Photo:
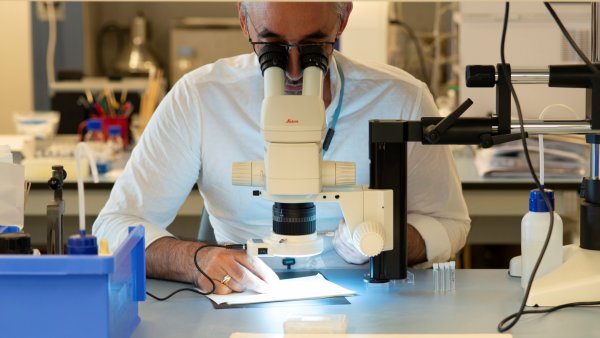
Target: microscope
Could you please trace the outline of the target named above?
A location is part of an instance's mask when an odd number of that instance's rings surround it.
[[[328,58],[321,46],[307,46],[300,51],[300,61],[303,72],[303,89],[301,95],[285,95],[284,84],[288,53],[284,46],[268,45],[261,50],[259,61],[264,78],[264,98],[261,109],[261,133],[265,143],[264,159],[245,162],[237,162],[232,164],[232,180],[234,185],[256,187],[252,194],[273,202],[273,226],[271,235],[261,239],[250,239],[247,243],[247,249],[250,254],[261,256],[301,257],[319,254],[323,251],[323,241],[316,231],[316,202],[335,202],[339,203],[355,247],[366,256],[372,257],[394,248],[393,209],[393,197],[391,189],[372,189],[362,186],[355,185],[355,163],[326,161],[322,157],[322,142],[325,132],[325,107],[322,98],[324,76],[328,68]]]

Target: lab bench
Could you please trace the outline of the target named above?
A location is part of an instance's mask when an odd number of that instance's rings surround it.
[[[214,309],[210,300],[203,296],[188,292],[179,293],[169,300],[161,302],[149,298],[140,305],[141,323],[131,337],[138,338],[163,337],[201,337],[224,338],[235,332],[283,333],[283,324],[291,315],[323,315],[342,314],[346,316],[348,325],[347,332],[364,334],[419,333],[452,333],[456,334],[495,333],[498,322],[517,310],[523,293],[519,279],[508,276],[507,270],[456,270],[456,291],[444,294],[435,293],[432,270],[410,270],[415,276],[414,284],[378,285],[365,283],[362,278],[367,269],[321,270],[329,280],[356,292],[356,296],[346,297],[350,304],[322,305],[303,305],[292,302],[274,303],[259,307]],[[510,332],[515,337],[596,337],[600,331],[600,307],[581,308],[569,308],[545,315],[525,315]],[[147,283],[147,291],[162,296],[187,285],[178,283],[149,279]]]

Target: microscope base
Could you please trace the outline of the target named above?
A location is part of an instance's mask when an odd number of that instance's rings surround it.
[[[249,239],[246,244],[248,254],[255,256],[269,256],[292,257],[306,257],[320,254],[323,250],[323,239],[315,233],[310,235],[288,236],[284,236],[275,234],[271,234],[271,236],[261,239]]]
[[[527,302],[527,306],[555,306],[567,303],[578,302],[600,301],[600,261],[600,251],[589,250],[583,249],[575,245],[569,247],[564,252],[563,264],[550,273],[534,281]]]

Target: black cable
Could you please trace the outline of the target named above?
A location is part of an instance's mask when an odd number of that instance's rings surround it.
[[[207,294],[202,292],[197,289],[193,288],[182,288],[177,290],[162,298],[151,293],[147,291],[146,294],[156,300],[160,301],[164,301],[170,298],[179,292],[188,291],[200,294],[201,295],[207,295]]]
[[[503,320],[499,323],[497,328],[499,332],[504,332],[510,329],[518,322],[524,311],[533,281],[549,243],[554,223],[554,209],[544,191],[532,165],[527,145],[524,127],[523,116],[519,99],[513,86],[510,80],[510,75],[505,58],[505,45],[510,6],[509,2],[505,2],[505,13],[504,17],[500,51],[501,57],[501,66],[505,76],[505,80],[510,90],[516,105],[519,122],[520,132],[526,160],[530,173],[535,182],[536,186],[539,190],[551,216],[548,232],[539,256],[533,269],[522,301],[518,311]],[[503,325],[511,319],[514,319],[505,327]]]
[[[523,314],[530,314],[551,313],[558,310],[569,307],[586,306],[600,305],[600,301],[580,302],[576,302],[564,304],[544,309],[530,310],[525,311],[524,308],[530,292],[532,284],[550,239],[554,221],[554,217],[550,217],[550,224],[546,239],[532,272],[519,310],[503,319],[498,325],[498,332],[504,332],[512,328],[519,320]],[[536,175],[530,160],[524,133],[524,126],[520,104],[518,98],[510,80],[506,77],[507,83],[510,89],[516,105],[519,118],[520,132],[529,169],[538,189],[540,190],[545,203],[549,210],[552,216],[554,211]],[[554,11],[549,3],[545,2],[545,5],[561,30],[565,37],[569,42],[573,48],[589,67],[593,73],[600,76],[600,72],[585,55],[577,45],[568,32]],[[501,44],[501,63],[504,73],[508,75],[508,69],[505,62],[504,53],[505,42],[510,4],[506,2]]]
[[[585,54],[579,47],[569,33],[560,19],[557,14],[552,7],[548,2],[544,2],[544,4],[553,18],[556,23],[559,27],[562,33],[572,47],[578,55],[586,64],[591,70],[595,74],[600,77],[600,70],[597,69]]]
[[[202,295],[209,295],[215,292],[216,286],[214,280],[205,272],[201,268],[198,263],[198,253],[203,249],[213,247],[229,249],[242,250],[246,250],[246,245],[244,244],[218,245],[220,244],[206,244],[201,246],[196,249],[193,256],[194,264],[197,269],[211,284],[211,290],[207,292],[203,292],[195,288],[181,288],[177,290],[164,297],[157,296],[149,292],[146,292],[147,295],[159,301],[163,301],[168,299],[180,292],[187,291],[193,292]]]
[[[406,23],[396,19],[392,19],[394,20],[389,20],[389,24],[396,25],[402,27],[407,33],[409,37],[415,46],[417,53],[419,61],[422,77],[423,75],[425,83],[429,83],[430,79],[430,76],[427,69],[425,62],[424,52],[423,51],[422,46],[413,29]]]
[[[569,307],[586,306],[595,306],[600,305],[600,301],[596,301],[594,302],[576,302],[564,304],[548,308],[542,309],[530,310],[522,311],[520,315],[527,314],[536,314],[551,313],[558,310]],[[518,313],[514,313],[504,319],[499,323],[499,328],[503,325],[508,321],[516,317]]]

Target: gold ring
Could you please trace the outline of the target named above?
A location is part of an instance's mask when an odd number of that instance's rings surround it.
[[[221,280],[220,282],[224,285],[227,286],[230,281],[231,281],[232,277],[229,275],[225,275]]]

